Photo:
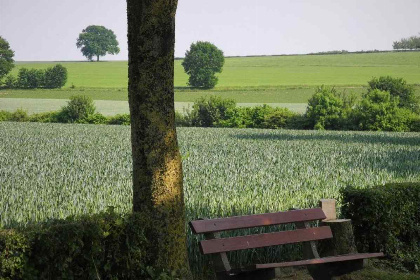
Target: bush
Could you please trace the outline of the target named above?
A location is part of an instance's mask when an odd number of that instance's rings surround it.
[[[266,128],[274,129],[285,128],[289,127],[291,123],[291,121],[297,114],[293,112],[286,108],[275,108],[272,112],[265,116],[263,124],[263,127]]]
[[[111,117],[108,120],[108,124],[113,125],[130,125],[131,121],[130,119],[130,115],[128,114],[118,114],[118,115]]]
[[[415,112],[419,112],[420,107],[419,105],[419,101],[415,94],[415,91],[413,86],[407,84],[405,80],[401,78],[393,78],[389,76],[382,76],[378,78],[374,78],[367,83],[369,84],[368,91],[373,91],[376,89],[383,91],[388,91],[392,97],[399,97],[399,102],[398,106],[402,108],[406,108],[411,110]]]
[[[120,215],[111,210],[105,213],[76,218],[72,217],[65,220],[55,220],[24,228],[9,230],[0,230],[0,279],[135,279],[176,279],[168,273],[159,272],[148,266],[152,262],[145,253],[149,245],[147,241],[147,224],[140,214]]]
[[[59,117],[60,122],[71,123],[81,121],[88,118],[89,116],[94,114],[96,109],[92,98],[85,96],[77,95],[72,97],[71,95],[70,100],[66,106],[62,107]]]
[[[77,121],[76,121],[77,123],[86,124],[106,124],[108,123],[108,119],[103,115],[99,113],[89,114],[86,118],[84,118]]]
[[[17,85],[17,80],[14,76],[10,75],[9,75],[5,77],[4,85],[5,87],[11,89],[11,88],[15,88]]]
[[[193,104],[193,108],[191,112],[191,122],[193,126],[205,127],[209,127],[218,126],[220,122],[227,119],[227,111],[236,108],[236,102],[231,99],[223,99],[217,96],[211,96],[208,98],[203,97],[199,99]]]
[[[44,84],[42,85],[46,88],[60,88],[64,86],[67,80],[67,69],[63,66],[60,64],[58,64],[53,67],[49,68],[46,69],[44,75],[45,75],[44,80]]]
[[[25,122],[29,121],[29,117],[26,110],[21,109],[17,109],[16,111],[11,113],[9,120],[9,121],[20,122]]]
[[[12,113],[8,111],[2,110],[0,110],[0,121],[9,121],[11,118]]]
[[[43,87],[44,83],[44,70],[38,69],[32,69],[20,68],[18,74],[17,82],[16,84],[18,88],[30,89]]]
[[[179,112],[176,111],[175,114],[175,125],[179,127],[190,127],[192,125],[191,120],[191,118],[189,114],[183,114]]]
[[[381,131],[409,131],[410,122],[413,117],[413,113],[407,109],[398,107],[398,97],[392,99],[389,92],[376,89],[368,92],[363,98],[360,104],[355,108],[353,116],[357,126],[360,130]]]
[[[218,79],[215,75],[215,73],[220,73],[224,64],[224,57],[223,52],[214,45],[208,42],[200,42],[191,44],[190,50],[186,52],[184,61],[181,63],[185,71],[189,76],[189,85],[194,87],[213,88],[217,83]]]
[[[420,132],[420,115],[414,115],[412,119],[410,121],[410,131],[415,132]]]
[[[33,114],[30,116],[28,121],[31,122],[50,123],[55,123],[59,122],[59,112],[46,112],[42,113],[39,113]]]
[[[337,91],[333,88],[322,86],[317,88],[315,93],[309,100],[307,109],[305,114],[312,127],[316,129],[339,129],[341,128],[340,124],[342,120],[343,114],[344,104],[342,99],[338,95]]]
[[[356,242],[360,252],[374,252],[383,251],[386,256],[390,258],[394,265],[403,268],[414,271],[420,271],[420,183],[397,183],[393,184],[388,184],[367,189],[347,188],[341,191],[343,204],[342,211],[343,216],[352,220]]]

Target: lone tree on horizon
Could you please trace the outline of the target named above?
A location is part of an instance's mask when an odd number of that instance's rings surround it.
[[[88,58],[88,60],[93,61],[93,57],[97,56],[97,61],[99,61],[99,57],[107,54],[118,54],[120,51],[116,37],[113,31],[102,26],[94,25],[90,25],[80,33],[76,44],[77,48],[81,48],[81,51],[84,56]]]
[[[0,36],[0,80],[5,76],[13,69],[14,65],[14,58],[13,60],[14,55],[14,51],[11,49],[9,44],[7,40],[6,40]]]
[[[143,216],[148,230],[147,239],[150,244],[146,252],[149,261],[147,265],[166,270],[177,271],[186,279],[191,279],[191,273],[189,269],[186,243],[185,212],[183,188],[183,175],[175,125],[174,90],[174,55],[175,33],[175,16],[178,0],[127,0],[128,27],[129,75],[128,93],[131,123],[131,137],[133,168],[133,211]]]

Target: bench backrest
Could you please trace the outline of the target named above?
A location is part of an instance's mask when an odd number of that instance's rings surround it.
[[[253,215],[191,221],[190,226],[194,234],[204,234],[207,239],[200,242],[200,249],[203,254],[215,254],[219,253],[218,261],[223,270],[230,270],[230,266],[226,256],[226,252],[247,249],[311,241],[332,238],[332,233],[330,227],[318,227],[310,228],[308,222],[326,219],[326,216],[321,208],[312,208],[314,209],[294,210],[282,212]],[[223,231],[284,224],[294,223],[297,229],[293,230],[242,236],[223,238],[219,238],[219,232]]]

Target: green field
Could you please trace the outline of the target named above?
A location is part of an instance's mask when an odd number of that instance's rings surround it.
[[[217,217],[279,211],[295,207],[302,208],[313,207],[320,198],[338,198],[339,190],[348,185],[366,187],[387,182],[420,180],[420,133],[389,133],[335,132],[241,129],[178,128],[179,141],[183,158],[184,184],[188,220],[204,217]],[[122,126],[45,124],[33,123],[12,123],[2,122],[0,126],[0,171],[2,179],[0,197],[0,223],[3,227],[12,225],[101,211],[112,205],[122,212],[131,211],[131,168],[130,128]],[[196,262],[200,262],[194,237],[189,236],[191,253]]]
[[[235,87],[305,86],[328,85],[366,85],[367,81],[376,76],[388,75],[405,78],[408,83],[420,84],[420,52],[391,52],[389,53],[375,53],[331,55],[270,56],[264,57],[249,57],[227,58],[223,71],[219,76],[218,88]],[[69,70],[69,77],[66,87],[73,85],[77,87],[127,88],[127,61],[119,62],[102,62],[98,63],[82,62],[60,62]],[[184,72],[180,60],[175,60],[175,87],[185,87],[188,77]],[[18,63],[13,71],[15,75],[20,67],[44,68],[56,64],[54,62],[46,63]]]
[[[218,84],[214,90],[197,90],[186,87],[187,76],[183,71],[180,60],[175,60],[175,107],[180,111],[200,97],[213,95],[234,99],[241,106],[249,106],[267,103],[273,106],[285,107],[300,113],[305,111],[307,101],[313,94],[316,87],[323,84],[336,86],[339,91],[353,92],[359,95],[366,91],[367,81],[375,76],[388,75],[405,78],[409,83],[416,84],[416,92],[420,97],[420,52],[381,53],[332,55],[313,55],[227,58],[224,70],[220,75]],[[106,115],[111,115],[128,112],[127,104],[122,101],[127,101],[127,61],[117,62],[59,62],[68,68],[69,74],[68,82],[63,89],[53,90],[40,89],[32,90],[0,90],[0,110],[13,111],[17,108],[22,108],[31,113],[57,110],[73,95],[86,95],[96,100],[98,111]],[[45,68],[53,65],[58,62],[34,62],[30,63],[18,62],[12,73],[16,75],[20,67],[35,68]],[[35,99],[45,99],[39,102]],[[120,101],[112,103],[105,101]]]

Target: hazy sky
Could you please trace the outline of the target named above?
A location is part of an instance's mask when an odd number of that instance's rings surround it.
[[[176,30],[176,57],[182,57],[192,42],[200,40],[210,41],[222,49],[227,56],[244,55],[292,54],[344,49],[351,51],[377,49],[381,50],[392,49],[392,42],[401,38],[419,34],[420,30],[420,0],[196,0],[179,0]],[[126,2],[122,0],[0,0],[0,36],[8,40],[15,53],[15,61],[49,60],[85,60],[75,43],[79,33],[89,25],[102,25],[114,31],[120,44],[121,51],[119,55],[104,57],[108,60],[126,60],[128,56],[126,33]]]

